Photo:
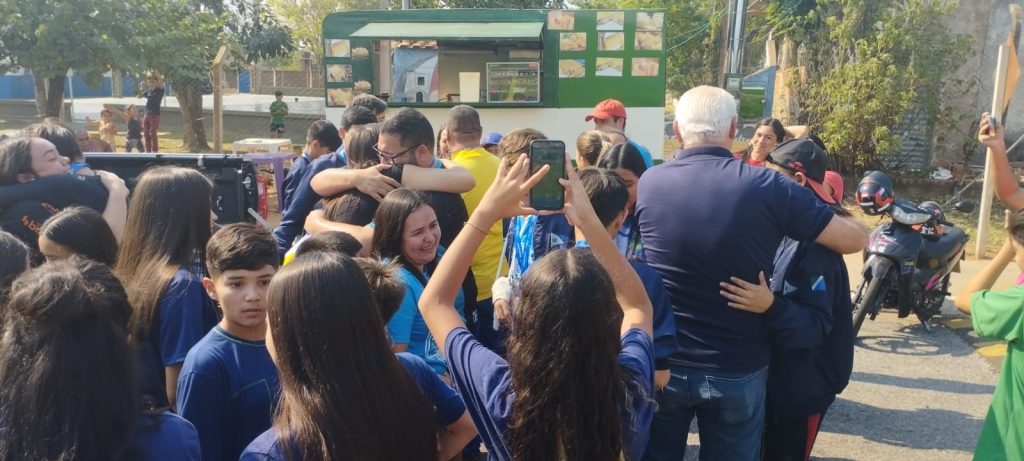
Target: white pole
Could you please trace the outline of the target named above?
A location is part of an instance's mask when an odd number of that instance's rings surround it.
[[[66,77],[68,86],[70,99],[71,113],[69,116],[69,120],[74,120],[75,115],[74,98],[73,85],[74,81],[73,79],[74,73],[72,68]],[[63,110],[63,106],[62,104],[61,110]]]
[[[986,254],[989,225],[992,208],[995,174],[993,167],[993,153],[989,148],[986,153],[986,159],[982,194],[975,253],[978,258],[983,258]],[[993,97],[990,113],[1001,123],[1006,86],[1006,78],[1009,56],[1009,48],[1005,45],[1000,45],[998,51],[997,67],[995,71]]]

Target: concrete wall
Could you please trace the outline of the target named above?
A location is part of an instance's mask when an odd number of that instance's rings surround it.
[[[950,30],[969,34],[975,38],[971,53],[957,75],[976,79],[977,84],[975,89],[964,94],[947,94],[947,101],[955,102],[957,107],[965,108],[967,112],[973,115],[960,123],[957,128],[967,134],[969,125],[991,106],[998,47],[1005,42],[1011,27],[1011,19],[1008,8],[1011,3],[1020,3],[1007,0],[961,0],[961,5],[950,24]],[[1010,102],[1006,121],[1008,144],[1024,134],[1024,83],[1015,91],[1016,95]],[[977,148],[974,163],[984,162],[983,149]],[[1024,150],[1019,150],[1012,154],[1012,159],[1017,160],[1024,158]]]

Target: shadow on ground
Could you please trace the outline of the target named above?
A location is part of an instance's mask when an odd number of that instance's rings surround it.
[[[967,453],[973,452],[978,430],[964,430],[972,426],[979,427],[983,421],[970,415],[954,411],[926,408],[914,410],[905,410],[881,408],[840,398],[830,408],[823,426],[823,431],[835,433],[844,433],[880,443],[915,449],[929,449],[960,451]]]
[[[944,379],[922,378],[911,378],[864,372],[854,372],[851,377],[851,381],[856,381],[904,388],[928,390],[958,394],[971,394],[990,395],[995,391],[995,386],[969,383]]]
[[[878,352],[912,356],[946,355],[957,356],[964,356],[973,353],[973,349],[969,347],[949,347],[948,339],[939,336],[939,329],[946,329],[939,324],[932,327],[933,331],[928,331],[919,323],[914,324],[902,326],[891,335],[863,335],[858,337],[855,342],[856,347],[867,349]]]

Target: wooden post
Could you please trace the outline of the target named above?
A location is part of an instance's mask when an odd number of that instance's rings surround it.
[[[227,48],[222,46],[218,52],[213,62],[213,129],[214,153],[222,153],[223,149],[223,108],[222,104],[224,77],[223,79],[223,66],[225,58],[227,54]]]
[[[992,208],[995,174],[993,166],[993,153],[989,148],[986,153],[986,159],[979,220],[977,234],[975,255],[979,258],[984,258],[986,253],[989,225]],[[1005,45],[1000,45],[998,50],[997,63],[994,79],[994,86],[992,104],[990,112],[1001,124],[1005,97],[1007,72],[1010,48]]]

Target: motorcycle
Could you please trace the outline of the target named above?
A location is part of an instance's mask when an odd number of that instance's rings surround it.
[[[965,258],[965,249],[969,236],[961,229],[946,220],[940,206],[933,202],[925,202],[920,205],[893,196],[891,180],[881,172],[870,172],[860,183],[856,196],[857,203],[868,215],[888,215],[892,221],[880,223],[870,235],[864,255],[865,261],[862,280],[854,296],[853,321],[855,338],[867,317],[874,320],[882,308],[896,308],[901,319],[913,312],[927,331],[931,331],[930,319],[939,312],[948,293],[950,273],[960,271],[959,262]],[[968,214],[975,208],[972,201],[961,201],[952,208]]]

